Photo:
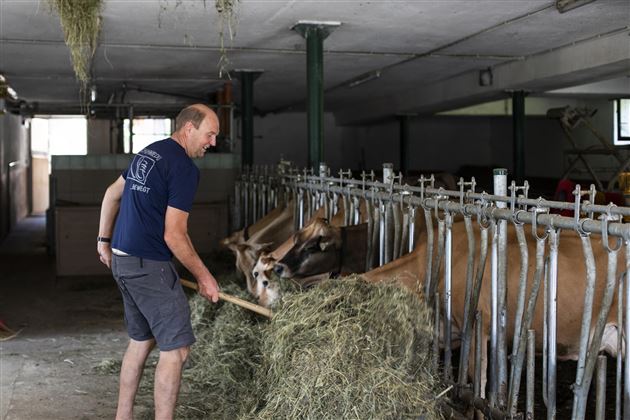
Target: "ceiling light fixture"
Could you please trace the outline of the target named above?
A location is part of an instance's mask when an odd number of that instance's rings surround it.
[[[347,85],[348,88],[353,88],[373,80],[380,78],[381,74],[381,70],[377,70],[375,71],[369,72],[361,75],[350,81]]]
[[[585,5],[596,0],[556,0],[556,7],[559,13],[564,13],[571,10]]]

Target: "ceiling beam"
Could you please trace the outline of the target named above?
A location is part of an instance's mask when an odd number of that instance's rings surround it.
[[[567,87],[609,78],[619,74],[625,74],[630,66],[630,44],[629,31],[627,27],[622,30],[608,35],[593,38],[586,41],[534,55],[522,60],[500,64],[493,68],[493,85],[480,87],[478,71],[470,72],[432,84],[419,87],[385,97],[366,101],[335,113],[338,124],[345,125],[357,124],[387,118],[397,113],[432,113],[480,103],[506,97],[506,91],[521,90],[540,92]]]

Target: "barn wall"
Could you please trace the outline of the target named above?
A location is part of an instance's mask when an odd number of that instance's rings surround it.
[[[272,114],[262,117],[255,117],[254,122],[255,137],[254,142],[254,164],[259,165],[276,164],[281,157],[291,161],[301,168],[307,164],[307,123],[306,114],[302,112],[296,113]],[[342,150],[345,129],[336,126],[333,113],[324,113],[324,159],[331,168],[340,168],[343,164],[344,154]]]
[[[409,166],[411,170],[459,172],[461,168],[474,171],[474,167],[486,167],[499,166],[513,170],[511,101],[498,101],[492,106],[483,106],[441,115],[413,117],[410,123]],[[612,143],[612,102],[604,100],[580,100],[555,98],[527,98],[526,141],[525,160],[527,177],[559,178],[563,173],[570,156],[564,152],[570,147],[557,121],[546,118],[546,109],[563,106],[586,107],[599,110],[592,120],[593,126]],[[335,172],[340,168],[358,170],[380,169],[383,162],[391,162],[399,168],[399,122],[394,119],[360,126],[336,126],[333,115],[325,114],[325,159]],[[307,164],[306,113],[273,114],[255,120],[254,160],[256,164],[274,164],[281,157],[293,161],[299,166]],[[580,127],[573,133],[579,148],[598,145],[597,141],[587,129]],[[615,159],[608,157],[591,157],[593,164],[605,174],[605,169],[616,168]]]
[[[11,114],[2,114],[0,118],[0,239],[1,241],[15,224],[29,213],[29,183],[30,161],[29,130],[27,126],[22,124],[22,118]]]

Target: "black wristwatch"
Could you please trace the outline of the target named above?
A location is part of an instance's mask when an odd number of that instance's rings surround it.
[[[111,238],[105,237],[99,237],[101,236],[97,237],[97,242],[111,243],[109,242],[111,242]]]

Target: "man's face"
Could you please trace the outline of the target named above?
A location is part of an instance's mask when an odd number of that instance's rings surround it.
[[[197,130],[190,122],[192,130],[190,132],[188,145],[189,147],[188,153],[191,158],[198,158],[203,157],[207,150],[211,147],[216,146],[216,137],[219,133],[219,123],[215,114],[207,114]]]

